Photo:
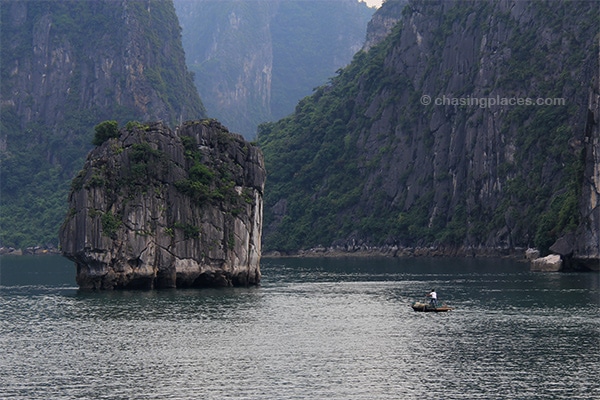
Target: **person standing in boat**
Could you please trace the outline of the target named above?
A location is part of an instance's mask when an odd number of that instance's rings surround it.
[[[427,294],[427,297],[430,297],[430,303],[432,307],[437,307],[437,294],[435,290],[436,289],[431,289],[430,293]]]

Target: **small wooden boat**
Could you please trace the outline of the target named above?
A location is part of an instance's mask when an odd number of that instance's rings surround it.
[[[417,312],[446,312],[452,310],[452,308],[447,306],[446,304],[439,305],[435,307],[428,303],[425,303],[417,301],[412,304],[412,306],[413,310]]]

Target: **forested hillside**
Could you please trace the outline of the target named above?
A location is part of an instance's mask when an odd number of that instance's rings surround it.
[[[593,171],[598,158],[598,8],[595,2],[542,1],[538,2],[412,1],[404,8],[400,21],[382,43],[355,55],[353,62],[299,103],[294,113],[278,122],[260,126],[258,140],[264,152],[268,174],[266,191],[264,245],[267,250],[292,251],[318,246],[336,246],[349,249],[365,244],[377,246],[428,246],[472,252],[534,246],[546,251],[563,233],[579,231],[581,243],[597,238],[599,178]],[[375,16],[381,19],[399,3],[388,0]]]
[[[104,120],[116,120],[121,124],[131,120],[161,120],[171,124],[183,120],[203,117],[205,112],[191,77],[186,68],[180,30],[173,5],[170,1],[146,0],[119,2],[108,0],[86,1],[1,1],[1,79],[0,158],[2,173],[0,185],[0,246],[24,247],[37,245],[57,246],[58,229],[65,215],[69,183],[83,165],[85,156],[91,148],[95,125]]]
[[[311,93],[314,88],[324,83],[339,68],[347,65],[364,43],[366,26],[374,11],[356,0],[265,0],[259,1],[237,0],[174,0],[183,31],[183,41],[189,70],[194,71],[196,84],[210,116],[220,120],[233,131],[243,134],[247,138],[255,138],[258,123],[279,119],[292,112],[298,100]]]

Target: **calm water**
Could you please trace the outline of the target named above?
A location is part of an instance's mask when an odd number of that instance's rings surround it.
[[[600,293],[599,274],[529,273],[525,264],[499,260],[469,260],[275,259],[262,261],[263,281],[262,287],[213,290],[171,290],[147,292],[79,292],[74,283],[74,265],[59,256],[0,258],[0,399],[469,399],[600,399]],[[409,306],[435,286],[441,299],[457,309],[448,313],[414,313]]]

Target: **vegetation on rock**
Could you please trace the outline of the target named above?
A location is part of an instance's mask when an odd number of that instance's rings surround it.
[[[92,142],[95,146],[99,146],[107,140],[111,138],[115,138],[119,137],[118,125],[117,121],[105,121],[95,126],[95,133],[94,138]]]

